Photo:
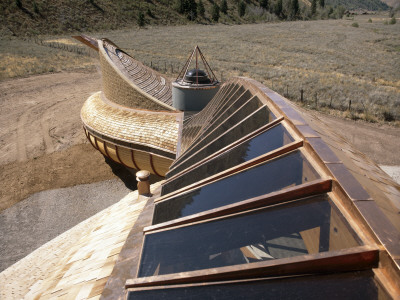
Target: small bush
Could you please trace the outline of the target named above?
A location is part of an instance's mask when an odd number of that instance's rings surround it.
[[[152,18],[154,18],[154,16],[151,10],[150,9],[149,7],[147,10],[147,15]]]
[[[143,13],[144,12],[139,12],[138,14],[138,18],[137,23],[139,27],[143,27],[145,24],[145,17]]]
[[[351,26],[357,28],[359,27],[359,24],[356,22],[354,22],[354,24],[353,22]]]
[[[370,18],[368,21],[368,23],[372,23],[372,19]]]
[[[388,111],[384,111],[383,114],[383,119],[388,122],[391,122],[395,121],[395,118],[393,114],[391,113],[393,112]]]
[[[212,17],[213,21],[218,22],[218,21],[220,17],[220,9],[218,5],[214,1],[214,4],[212,10]]]
[[[238,13],[240,17],[243,17],[245,13],[246,9],[246,3],[242,1],[239,4],[238,9]]]
[[[389,24],[392,24],[390,25],[396,24],[396,18],[394,17],[393,16],[389,22]]]

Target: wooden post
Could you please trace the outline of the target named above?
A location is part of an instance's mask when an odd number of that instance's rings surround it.
[[[142,170],[136,173],[136,179],[138,182],[137,186],[138,188],[138,194],[141,195],[150,195],[150,181],[149,183],[150,172],[146,170]]]
[[[331,95],[329,107],[332,108],[332,97]]]
[[[288,97],[289,96],[288,91],[288,84],[286,87],[286,97]]]
[[[351,100],[349,100],[348,110],[351,111]]]
[[[300,100],[303,104],[304,100],[303,95],[304,91],[302,88],[301,90],[300,93],[301,91],[301,96]]]

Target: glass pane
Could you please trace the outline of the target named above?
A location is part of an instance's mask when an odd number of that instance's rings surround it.
[[[283,146],[294,141],[282,124],[280,124],[259,135],[224,153],[180,177],[164,185],[163,184],[162,193],[166,194],[198,181],[245,162]]]
[[[195,163],[214,153],[224,147],[229,145],[239,139],[249,134],[264,125],[275,119],[275,116],[271,113],[267,107],[263,107],[244,121],[244,122],[236,126],[231,130],[225,134],[224,133],[216,140],[210,144],[204,149],[190,157],[187,161],[183,162],[182,163],[178,157],[177,167],[168,173],[167,178],[172,176],[185,169]]]
[[[154,289],[145,291],[133,291],[128,293],[128,300],[138,299],[136,300],[183,299],[216,299],[220,300],[243,299],[322,299],[326,300],[347,299],[357,300],[372,299],[392,299],[379,283],[374,280],[374,275],[372,271],[363,271],[361,272],[354,272],[313,276],[307,276],[276,279],[269,279],[253,281],[216,284],[211,284],[190,286]]]
[[[288,154],[266,162],[252,168],[230,176],[204,186],[187,193],[156,204],[153,223],[156,224],[215,208],[272,192],[318,179],[320,177],[314,169],[299,150],[297,150]]]
[[[146,235],[139,272],[139,277],[159,275],[257,262],[276,259],[336,250],[353,247],[359,245],[352,232],[328,199],[328,195],[320,195],[296,202],[258,210],[248,213],[155,233]]]

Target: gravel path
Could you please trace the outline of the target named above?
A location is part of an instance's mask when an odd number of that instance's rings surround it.
[[[74,226],[113,204],[117,202],[131,191],[125,185],[120,179],[116,179],[90,184],[86,184],[73,187],[51,190],[40,192],[33,195],[0,213],[0,272],[7,268],[39,247]]]

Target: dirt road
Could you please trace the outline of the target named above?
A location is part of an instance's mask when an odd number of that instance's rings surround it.
[[[84,102],[92,93],[101,90],[101,73],[56,73],[0,82],[0,211],[7,208],[37,192],[57,188],[74,186],[79,184],[90,183],[116,178],[114,173],[118,167],[114,167],[114,171],[105,161],[101,154],[89,145],[84,135],[80,119],[80,110]],[[357,149],[367,154],[379,164],[392,165],[400,165],[400,129],[387,126],[376,125],[339,119],[312,112],[317,115],[351,141]]]
[[[109,165],[105,163],[104,158],[87,143],[80,120],[80,108],[89,95],[101,89],[101,74],[81,73],[57,73],[0,82],[0,172],[1,176],[0,189],[0,211],[39,191],[111,179],[116,177]]]

